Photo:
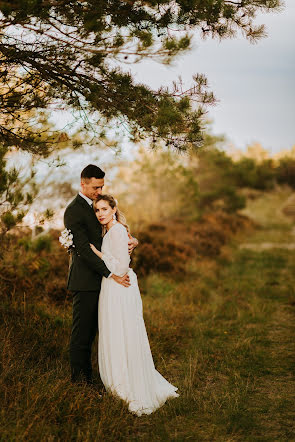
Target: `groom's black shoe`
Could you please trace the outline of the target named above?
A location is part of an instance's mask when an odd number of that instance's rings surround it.
[[[88,386],[98,392],[102,394],[106,392],[104,385],[101,380],[95,380],[91,379],[85,384]]]
[[[72,372],[71,382],[76,385],[79,386],[85,386],[89,387],[95,391],[100,395],[105,393],[107,391],[106,390],[102,382],[103,381],[98,382],[94,382],[94,380],[90,377],[80,372],[78,376],[73,376]]]
[[[92,377],[90,373],[86,373],[80,370],[78,371],[72,370],[71,375],[71,382],[73,383],[77,383],[90,384],[94,381],[92,381]]]
[[[93,382],[91,383],[87,383],[86,385],[93,391],[98,394],[99,398],[102,398],[102,396],[106,391],[103,385],[102,386],[99,384]]]

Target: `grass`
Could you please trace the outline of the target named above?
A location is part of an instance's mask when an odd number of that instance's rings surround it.
[[[70,385],[67,349],[71,322],[71,308],[68,302],[56,304],[39,296],[17,298],[9,293],[2,297],[0,315],[2,351],[0,390],[2,399],[0,417],[1,441],[185,441],[295,441],[295,386],[294,369],[295,251],[278,249],[263,251],[241,250],[236,246],[241,242],[252,242],[257,231],[238,236],[231,246],[226,246],[217,260],[201,260],[188,263],[188,276],[182,281],[154,274],[141,281],[145,319],[156,367],[166,378],[179,388],[180,397],[167,403],[151,416],[136,417],[128,413],[124,403],[105,394],[99,399],[95,390],[85,386]],[[96,366],[96,352],[94,351],[92,364]],[[279,223],[275,229],[280,234]]]
[[[277,187],[276,189],[270,192],[261,192],[257,194],[255,198],[247,200],[247,206],[242,212],[263,228],[258,228],[251,238],[251,243],[271,242],[286,243],[295,241],[294,233],[292,233],[292,227],[294,227],[294,223],[292,219],[284,214],[282,210],[281,210],[285,203],[292,193],[292,190],[288,187]]]
[[[294,386],[292,349],[294,345],[291,336],[294,331],[295,267],[294,253],[282,251],[260,253],[235,250],[228,264],[199,262],[199,279],[176,284],[157,275],[150,276],[143,284],[143,292],[146,323],[157,368],[172,382],[179,387],[181,398],[169,402],[152,416],[137,418],[128,413],[124,404],[106,395],[100,401],[94,391],[86,387],[72,386],[68,381],[67,345],[70,327],[70,309],[27,303],[25,308],[21,300],[1,305],[3,341],[1,391],[3,399],[1,417],[2,440],[165,440],[228,440],[291,440],[295,437],[292,406]]]

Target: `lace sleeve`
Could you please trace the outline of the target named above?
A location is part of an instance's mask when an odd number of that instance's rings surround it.
[[[114,274],[119,276],[123,276],[127,272],[129,268],[130,258],[128,251],[128,235],[125,227],[118,223],[110,229],[109,234],[110,245],[110,249],[107,253],[103,253],[102,258],[109,270]]]

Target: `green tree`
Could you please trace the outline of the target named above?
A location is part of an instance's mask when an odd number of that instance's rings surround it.
[[[273,188],[275,183],[275,172],[273,162],[271,159],[265,160],[260,163],[251,158],[243,158],[238,161],[232,164],[232,168],[228,172],[234,184],[239,187],[246,187],[253,188],[259,190],[269,190]]]
[[[278,166],[276,170],[276,175],[278,183],[283,184],[288,184],[291,188],[295,189],[295,159],[287,156],[287,157],[281,159]]]
[[[117,173],[111,184],[110,192],[114,194],[119,202],[120,208],[128,214],[128,221],[134,229],[142,228],[143,224],[155,223],[159,221],[163,222],[178,217],[189,219],[197,218],[199,214],[198,208],[199,196],[199,191],[197,182],[189,165],[189,157],[187,154],[179,155],[175,152],[158,146],[156,149],[148,150],[142,146],[137,153],[134,161],[124,161],[116,165]]]
[[[23,220],[26,212],[26,207],[31,204],[35,193],[35,188],[31,180],[30,191],[24,191],[29,180],[21,180],[20,173],[16,168],[11,168],[10,170],[6,170],[6,163],[5,156],[7,152],[7,147],[0,146],[0,242],[2,242],[5,234]],[[34,177],[31,174],[30,180]]]
[[[21,170],[14,167],[7,167],[7,158],[8,148],[0,144],[0,248],[3,250],[8,244],[6,240],[6,235],[9,231],[22,223],[23,219],[28,212],[31,205],[38,194],[39,189],[34,179],[35,173],[33,164],[32,163],[24,174]],[[39,223],[42,224],[45,220],[50,219],[53,215],[53,211],[48,209],[39,214]]]
[[[160,136],[168,144],[184,150],[189,144],[198,147],[202,140],[203,118],[207,105],[214,102],[214,95],[208,91],[206,77],[197,74],[194,78],[195,85],[185,92],[178,84],[171,90],[163,89],[154,91],[144,85],[136,85],[131,75],[115,67],[115,62],[132,63],[148,57],[167,63],[179,53],[189,49],[192,37],[197,31],[206,36],[221,38],[233,37],[240,30],[249,40],[256,40],[264,34],[264,27],[255,23],[256,14],[262,11],[271,11],[279,8],[281,0],[211,0],[147,1],[113,0],[103,1],[91,0],[70,2],[66,0],[3,0],[0,4],[0,51],[1,69],[0,98],[1,104],[0,127],[0,141],[7,146],[16,146],[32,152],[47,153],[54,140],[42,137],[40,126],[32,122],[31,112],[39,110],[69,107],[83,114],[92,115],[96,126],[103,127],[116,121],[123,126],[127,125],[133,139],[149,136],[155,143]],[[86,129],[89,122],[84,119]]]

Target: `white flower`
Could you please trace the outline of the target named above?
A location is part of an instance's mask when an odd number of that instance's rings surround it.
[[[64,248],[66,248],[75,247],[75,245],[73,243],[73,235],[71,232],[71,230],[65,229],[61,232],[61,236],[59,237],[59,241]]]

